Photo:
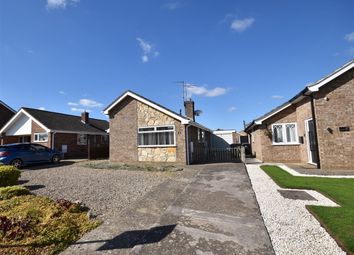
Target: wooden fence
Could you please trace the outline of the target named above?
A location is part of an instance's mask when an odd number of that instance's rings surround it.
[[[245,158],[245,150],[243,146],[236,146],[238,147],[230,148],[209,148],[197,147],[193,148],[193,151],[190,151],[190,157],[189,159],[191,164],[217,163],[228,162],[244,162]]]

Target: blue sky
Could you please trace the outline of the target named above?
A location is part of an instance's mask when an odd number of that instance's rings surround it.
[[[175,111],[183,108],[181,87],[175,82],[184,81],[190,85],[189,91],[198,109],[204,110],[197,121],[211,128],[231,128],[242,129],[242,120],[249,121],[282,103],[293,96],[307,84],[319,79],[354,57],[354,0],[336,1],[332,0],[302,1],[250,1],[178,0],[174,1],[140,0],[119,1],[111,0],[0,0],[0,99],[15,109],[24,106],[74,114],[80,114],[81,109],[91,110],[91,116],[105,118],[101,110],[125,90],[130,89]]]

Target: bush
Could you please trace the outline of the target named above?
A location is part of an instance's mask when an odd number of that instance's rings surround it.
[[[30,192],[27,188],[20,186],[10,186],[8,187],[4,187],[0,188],[0,200],[10,199],[11,198],[17,196],[26,195],[30,194]]]
[[[19,178],[21,174],[20,170],[12,166],[2,165],[0,167],[0,187],[4,187],[9,186],[16,185]]]

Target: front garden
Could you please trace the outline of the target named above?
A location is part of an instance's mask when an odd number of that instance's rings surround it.
[[[17,185],[21,172],[11,166],[0,166],[0,254],[22,254],[30,255],[47,254],[56,254],[58,253],[77,240],[85,233],[91,230],[100,224],[100,221],[88,218],[88,209],[78,203],[73,203],[63,199],[55,201],[46,197],[32,195],[28,189]]]
[[[290,174],[277,166],[260,166],[281,188],[316,190],[336,202],[341,207],[328,207],[311,205],[306,208],[314,215],[340,245],[350,254],[354,254],[354,179],[342,178],[335,179],[333,178],[309,177],[297,177]]]

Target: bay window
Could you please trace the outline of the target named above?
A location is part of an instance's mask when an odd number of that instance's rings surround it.
[[[298,142],[297,128],[297,124],[295,123],[277,123],[272,125],[272,130],[273,144],[297,144]]]
[[[160,126],[144,127],[138,128],[138,145],[142,147],[150,147],[171,146],[175,146],[175,127],[172,125],[167,125],[165,126]]]

